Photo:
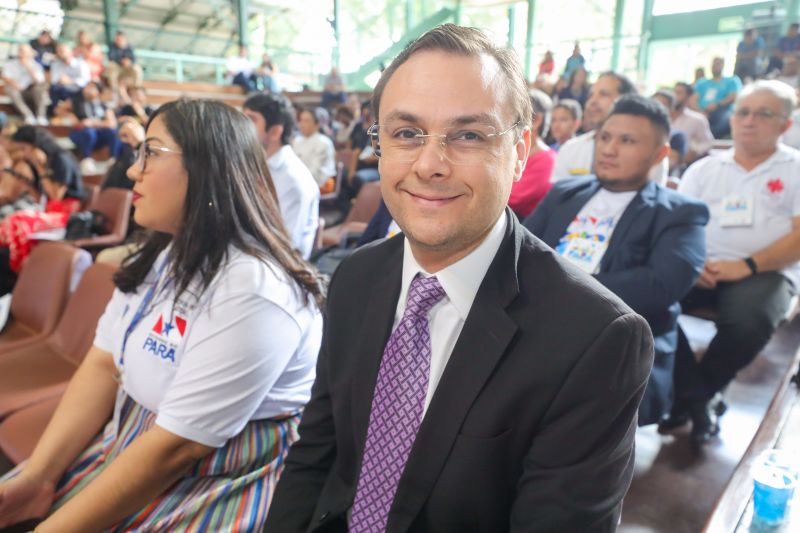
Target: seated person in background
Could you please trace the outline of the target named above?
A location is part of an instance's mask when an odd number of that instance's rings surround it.
[[[587,100],[589,96],[590,86],[586,69],[581,66],[574,69],[570,76],[566,87],[558,91],[557,98],[559,101],[568,99],[576,101],[583,108],[586,104]]]
[[[687,165],[707,155],[713,144],[714,138],[710,128],[708,118],[703,114],[688,107],[694,96],[694,89],[689,83],[679,82],[674,85],[674,90],[671,94],[675,96],[673,106],[669,108],[671,126],[673,130],[685,133],[688,139],[688,146],[686,158]]]
[[[551,116],[550,136],[554,142],[549,146],[557,152],[563,144],[575,137],[576,133],[580,129],[582,121],[583,111],[579,103],[574,100],[567,99],[557,101],[553,109]]]
[[[232,85],[236,85],[242,88],[245,93],[249,93],[256,90],[255,82],[253,74],[253,66],[248,57],[248,51],[247,47],[239,45],[238,50],[238,54],[227,58],[225,65],[228,77]]]
[[[775,79],[787,84],[796,90],[800,89],[800,60],[795,56],[787,56],[783,61],[783,67],[778,75]]]
[[[551,115],[552,101],[544,92],[537,89],[531,89],[529,93],[533,111],[533,122],[531,126],[531,146],[524,169],[519,180],[512,185],[508,205],[521,220],[528,216],[545,196],[552,186],[550,178],[556,155],[556,152],[548,147],[543,140],[547,135]]]
[[[73,155],[68,151],[59,146],[54,137],[45,129],[32,126],[22,126],[11,137],[13,148],[21,153],[19,157],[42,163],[46,173],[54,176],[54,181],[67,184],[67,197],[79,198],[83,196],[82,180],[78,164]]]
[[[52,36],[51,32],[47,30],[42,30],[36,38],[30,40],[29,44],[33,49],[35,53],[35,60],[42,66],[44,70],[50,70],[50,66],[56,59],[56,43]]]
[[[362,105],[359,122],[355,125],[351,134],[350,145],[353,153],[347,169],[346,176],[341,189],[341,195],[342,207],[348,211],[352,200],[357,196],[358,192],[364,183],[378,181],[380,176],[378,169],[379,158],[375,153],[368,131],[372,124],[370,101],[366,100]]]
[[[559,181],[525,224],[532,233],[554,248],[560,255],[600,281],[648,321],[655,340],[655,359],[648,386],[639,409],[639,425],[656,424],[669,409],[672,397],[672,372],[677,342],[677,319],[680,313],[680,299],[688,293],[702,269],[705,254],[704,227],[708,220],[708,209],[700,202],[680,195],[648,179],[648,170],[668,153],[669,122],[665,110],[655,102],[636,95],[626,95],[618,99],[597,135],[595,161],[596,175]]]
[[[255,85],[257,90],[270,93],[280,93],[280,88],[277,79],[278,72],[277,67],[271,59],[269,55],[265,53],[259,66],[255,69],[254,74]]]
[[[30,236],[37,232],[65,228],[70,215],[80,209],[81,197],[70,196],[66,183],[60,180],[64,177],[43,173],[40,177],[42,189],[47,198],[43,211],[35,210],[19,210],[0,221],[0,247],[8,250],[1,255],[3,261],[8,260],[7,265],[0,266],[0,272],[7,273],[9,268],[15,275],[20,272],[36,241]],[[9,279],[2,279],[0,286],[7,286]]]
[[[573,176],[588,175],[593,173],[593,163],[595,136],[596,130],[607,116],[615,100],[619,97],[626,94],[636,94],[635,86],[626,76],[610,71],[601,74],[591,88],[583,115],[582,126],[583,131],[587,132],[565,143],[559,149],[551,178],[554,182],[567,177]],[[651,170],[650,179],[662,184],[666,183],[668,175],[668,162],[663,158],[660,163]]]
[[[83,175],[89,175],[98,174],[92,154],[98,148],[108,147],[112,158],[117,158],[120,150],[116,115],[100,98],[101,87],[98,82],[90,82],[83,90],[80,96],[73,98],[72,107],[77,124],[70,132],[69,137],[75,145],[81,159],[80,166]]]
[[[749,28],[744,33],[743,40],[738,43],[736,59],[734,70],[735,75],[745,82],[760,77],[763,73],[762,63],[761,61],[765,48],[765,43],[763,37],[759,36],[754,28]]]
[[[352,110],[347,106],[343,105],[337,108],[334,117],[334,136],[333,140],[335,149],[350,149],[349,141],[353,130],[356,124]]]
[[[91,74],[88,63],[80,58],[74,57],[71,49],[65,43],[58,43],[56,50],[58,59],[52,63],[50,71],[50,89],[51,109],[55,108],[60,101],[70,99],[77,95],[91,80]]]
[[[739,77],[735,75],[727,77],[723,76],[724,58],[717,57],[712,60],[712,78],[705,78],[695,83],[695,98],[698,109],[707,116],[712,134],[718,139],[725,138],[731,134],[730,119],[734,102],[738,94],[742,89],[742,83]]]
[[[688,141],[686,135],[680,131],[673,131],[670,135],[669,140],[670,150],[668,158],[669,162],[669,173],[670,177],[679,179],[685,169],[685,160],[687,151]],[[671,180],[667,185],[674,189],[677,184],[677,181]],[[670,186],[671,182],[674,186]]]
[[[306,259],[310,257],[319,221],[319,187],[308,169],[298,157],[290,144],[295,124],[293,107],[287,99],[280,95],[256,94],[248,98],[244,105],[244,114],[252,121],[267,158],[267,163],[275,190],[284,224],[293,246]]]
[[[76,39],[77,43],[73,50],[73,55],[83,59],[89,66],[92,81],[100,81],[104,68],[103,64],[104,58],[102,50],[98,44],[94,42],[88,32],[81,30],[78,31]]]
[[[39,531],[165,530],[188,531],[203,523],[215,531],[260,531],[288,447],[296,440],[300,412],[309,398],[322,331],[320,284],[306,263],[294,252],[282,226],[261,147],[246,118],[225,103],[184,99],[161,106],[147,127],[148,142],[129,174],[136,183],[136,220],[150,231],[146,242],[115,276],[116,289],[97,327],[97,335],[32,456],[0,482],[0,527],[31,518],[44,518]]]
[[[124,117],[120,119],[118,133],[120,150],[119,148],[119,154],[114,163],[108,171],[102,184],[102,189],[113,188],[133,189],[134,182],[128,178],[127,173],[128,168],[134,163],[138,156],[138,150],[144,142],[145,138],[145,131],[143,126],[132,117]]]
[[[146,124],[150,116],[154,113],[155,108],[147,103],[146,89],[142,86],[135,86],[128,88],[129,103],[121,105],[117,111],[117,117],[129,116],[133,117],[143,125]]]
[[[706,231],[707,251],[704,269],[694,289],[682,302],[684,310],[712,307],[718,313],[716,333],[701,361],[697,362],[684,335],[681,340],[676,357],[675,377],[676,397],[670,417],[659,428],[664,431],[692,422],[691,438],[701,445],[719,432],[718,417],[725,409],[718,395],[762,350],[786,313],[800,280],[800,153],[779,143],[780,135],[790,127],[790,115],[796,104],[796,92],[781,82],[760,80],[746,87],[737,98],[732,119],[733,148],[722,154],[712,154],[689,167],[681,179],[678,191],[708,204],[712,216]]]
[[[46,125],[47,92],[44,71],[41,65],[34,60],[34,51],[28,44],[20,44],[18,50],[18,57],[7,61],[2,67],[2,78],[5,85],[4,89],[16,108],[23,116],[26,124],[35,124]]]
[[[315,112],[309,109],[301,108],[298,112],[298,128],[301,134],[293,139],[292,146],[297,155],[310,171],[318,186],[328,192],[333,189],[336,172],[335,150],[331,139],[320,132],[320,124]]]
[[[344,82],[335,65],[326,76],[323,83],[323,87],[321,103],[322,107],[329,109],[333,107],[337,104],[343,104],[346,100],[347,94],[345,90]]]
[[[143,75],[142,67],[136,63],[135,53],[128,41],[124,32],[118,31],[115,35],[114,40],[109,47],[108,54],[107,74],[109,85],[113,93],[115,98],[124,103],[128,102],[129,98],[127,90],[130,87],[141,86]]]
[[[41,181],[41,173],[37,164],[26,159],[19,159],[11,165],[0,170],[0,220],[4,219],[15,212],[24,210],[31,211],[37,211],[41,208],[39,200]]]

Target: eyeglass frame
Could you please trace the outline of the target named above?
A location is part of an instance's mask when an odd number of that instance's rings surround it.
[[[379,122],[375,122],[367,129],[367,134],[373,143],[373,147],[376,157],[382,157],[378,136],[380,126]],[[446,134],[437,133],[417,133],[414,138],[421,140],[419,147],[425,146],[427,138],[440,138],[439,144],[445,152],[447,148]],[[502,136],[518,127],[522,120],[518,120],[508,128],[500,132],[488,134],[489,137],[494,138]],[[424,132],[423,128],[409,126],[409,128]],[[415,159],[403,162],[411,162],[417,160]],[[495,127],[488,124],[488,126]]]
[[[137,149],[137,155],[135,163],[139,163],[139,169],[141,173],[145,172],[147,160],[149,156],[147,153],[148,149],[152,151],[166,153],[177,154],[181,154],[184,152],[160,146],[154,146],[144,140]]]
[[[773,111],[774,110],[764,108],[752,109],[746,107],[734,109],[733,114],[736,118],[745,119],[752,115],[755,119],[767,121],[774,118],[778,118],[784,120],[788,118],[787,116],[781,113]]]

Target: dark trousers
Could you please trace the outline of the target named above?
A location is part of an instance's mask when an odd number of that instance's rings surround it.
[[[60,101],[70,99],[81,92],[81,88],[72,88],[57,84],[53,84],[50,88],[50,97],[51,101],[49,109],[52,115],[52,111]]]
[[[716,139],[721,139],[730,136],[730,120],[732,112],[732,105],[719,107],[709,114],[708,118],[711,131],[713,135]]]
[[[765,346],[787,312],[795,290],[789,279],[777,272],[765,272],[749,277],[737,282],[721,283],[713,290],[694,288],[681,303],[684,312],[699,308],[713,307],[718,312],[717,331],[701,361],[697,362],[684,332],[680,329],[674,372],[676,398],[680,400],[708,400],[716,393],[722,391],[735,377],[738,371],[750,364]]]
[[[75,145],[80,155],[81,159],[91,157],[93,151],[104,146],[108,146],[112,157],[118,158],[121,146],[116,129],[110,128],[95,128],[86,127],[74,129],[70,132],[69,137]]]
[[[233,77],[232,84],[240,86],[247,93],[254,92],[256,88],[254,76],[250,75],[247,75],[242,72],[240,72]]]

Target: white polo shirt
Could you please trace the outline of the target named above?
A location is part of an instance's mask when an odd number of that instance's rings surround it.
[[[161,253],[136,293],[115,292],[98,324],[94,345],[112,355],[122,377],[122,388],[133,400],[157,415],[156,424],[176,435],[208,446],[219,447],[242,431],[250,420],[268,419],[299,411],[309,400],[322,333],[322,316],[312,302],[304,302],[299,295],[299,291],[279,267],[246,254],[231,246],[227,261],[206,290],[200,294],[190,288],[175,302],[175,284],[168,281],[168,267],[158,274],[170,248]],[[152,298],[143,306],[148,291],[153,285]]]
[[[800,152],[781,143],[773,155],[753,170],[747,171],[738,165],[733,157],[734,149],[711,155],[696,162],[687,169],[680,182],[678,191],[705,202],[710,209],[710,220],[706,228],[707,256],[708,260],[739,260],[754,254],[792,231],[792,218],[800,215]],[[752,224],[725,225],[723,212],[727,201],[732,195],[752,199]],[[782,271],[800,289],[800,262]]]
[[[595,147],[595,131],[591,131],[567,141],[560,147],[555,161],[550,181],[554,183],[561,179],[578,176],[593,174],[593,162]],[[668,176],[669,164],[666,157],[660,163],[651,168],[648,176],[650,180],[665,186]]]

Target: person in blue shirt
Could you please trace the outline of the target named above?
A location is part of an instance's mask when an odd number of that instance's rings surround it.
[[[749,29],[745,31],[743,40],[737,45],[737,54],[734,72],[740,79],[757,78],[764,74],[761,61],[765,48],[765,43],[763,37],[759,36],[755,29]]]
[[[715,138],[720,139],[730,135],[730,117],[735,99],[742,87],[741,79],[737,76],[724,77],[722,73],[724,68],[724,59],[720,57],[715,57],[712,62],[712,77],[698,80],[695,87],[698,108],[708,117],[711,130]]]

